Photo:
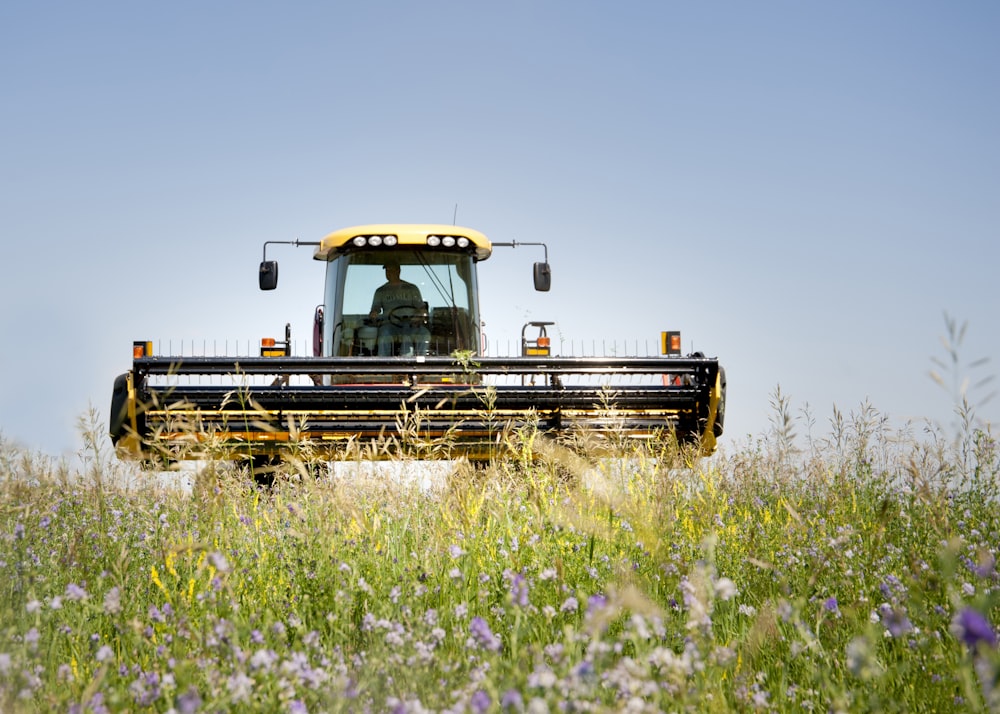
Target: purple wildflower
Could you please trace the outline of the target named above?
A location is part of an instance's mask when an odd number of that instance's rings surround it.
[[[509,689],[501,696],[500,706],[502,710],[510,710],[523,711],[524,707],[524,704],[522,696],[519,691],[513,689]]]
[[[498,652],[501,647],[501,640],[491,630],[487,622],[483,618],[476,616],[470,622],[469,629],[471,637],[475,644],[489,651]]]
[[[186,692],[177,698],[177,709],[180,714],[195,714],[201,708],[202,700],[196,688],[192,685]]]
[[[826,611],[835,614],[839,614],[839,607],[837,598],[833,596],[824,601],[823,607]]]
[[[32,626],[24,636],[24,642],[30,646],[33,651],[38,643],[40,636],[38,629]]]
[[[362,619],[361,628],[360,628],[362,632],[368,632],[374,629],[377,620],[374,614],[369,612],[364,615]]]
[[[158,675],[154,672],[143,673],[139,672],[136,679],[129,686],[129,691],[132,696],[135,703],[142,707],[149,707],[159,696],[159,685],[160,681]],[[179,707],[180,711],[190,714],[198,709],[185,709],[179,700]],[[200,698],[197,705],[200,706]]]
[[[913,625],[903,611],[893,609],[883,604],[882,613],[882,622],[890,634],[896,638],[900,637],[913,629]]]
[[[98,691],[93,696],[88,703],[88,710],[94,714],[107,714],[108,710],[104,703],[104,696],[102,692]]]
[[[953,627],[953,631],[974,653],[981,643],[991,648],[995,648],[998,643],[996,632],[983,614],[972,608],[966,608],[956,618]]]
[[[227,688],[234,703],[240,703],[247,702],[251,696],[254,684],[254,680],[242,672],[236,672],[227,679]]]
[[[271,671],[275,664],[279,658],[277,654],[272,650],[264,649],[258,649],[251,657],[249,661],[251,669],[258,670]]]
[[[588,608],[587,610],[588,614],[592,614],[604,608],[607,604],[607,599],[604,595],[598,594],[588,597]]]
[[[212,551],[208,557],[209,561],[218,573],[227,573],[230,569],[229,563],[223,554],[217,551]]]
[[[215,636],[220,640],[224,642],[228,642],[228,637],[232,627],[231,623],[224,618],[221,618],[215,625],[213,629]]]
[[[484,714],[490,709],[491,699],[489,695],[486,691],[479,689],[471,696],[470,703],[471,710],[477,714]]]
[[[526,580],[522,574],[514,574],[511,579],[510,592],[512,602],[516,605],[523,608],[527,607],[529,604],[528,592],[529,594],[529,587]]]

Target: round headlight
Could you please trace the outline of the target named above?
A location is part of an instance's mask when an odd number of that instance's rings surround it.
[[[432,247],[437,247],[441,244],[441,240],[439,236],[435,235],[432,235],[427,237],[427,244]]]
[[[386,235],[383,240],[383,244],[386,246],[391,247],[396,245],[398,241],[396,235]]]
[[[469,246],[469,242],[468,238],[464,237],[459,237],[457,240],[457,245],[461,248],[465,248]]]
[[[382,245],[383,240],[381,236],[376,235],[368,237],[368,244],[373,247],[377,247]]]
[[[358,236],[353,239],[352,243],[358,247],[362,247],[366,245],[366,238],[363,236]]]
[[[455,238],[452,236],[445,236],[442,240],[442,244],[446,247],[453,247],[455,244]]]

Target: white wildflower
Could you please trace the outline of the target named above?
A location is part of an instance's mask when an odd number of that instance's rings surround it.
[[[738,594],[738,590],[734,582],[730,579],[726,577],[721,577],[715,583],[715,592],[717,597],[725,602]]]

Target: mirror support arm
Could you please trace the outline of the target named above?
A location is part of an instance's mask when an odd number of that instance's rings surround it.
[[[265,241],[263,245],[263,261],[267,260],[266,256],[267,246],[270,244],[281,244],[297,246],[317,246],[321,244],[319,241],[303,241],[296,240],[292,241]]]
[[[542,246],[544,250],[544,262],[548,263],[547,245],[545,243],[537,242],[524,242],[512,241],[510,242],[495,242],[491,244],[495,247],[510,247],[515,248],[519,246]]]

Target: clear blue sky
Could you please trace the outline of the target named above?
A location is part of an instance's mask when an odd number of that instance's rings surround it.
[[[662,329],[682,329],[685,344],[721,358],[729,373],[728,440],[738,442],[768,429],[768,397],[779,384],[797,411],[808,403],[822,432],[835,405],[848,414],[866,399],[893,419],[949,419],[949,396],[927,377],[948,313],[969,322],[963,358],[992,358],[982,375],[1000,370],[997,276],[1000,236],[1000,4],[994,2],[661,2],[92,2],[8,2],[0,6],[0,225],[3,247],[0,431],[5,439],[58,456],[80,447],[76,420],[92,404],[106,418],[113,377],[130,366],[133,339],[255,340],[292,322],[294,337],[305,340],[322,288],[322,268],[304,248],[280,251],[281,285],[275,294],[256,290],[257,266],[264,240],[316,240],[336,228],[366,222],[448,222],[454,217],[497,241],[547,242],[553,268],[552,293],[531,291],[532,247],[504,251],[482,266],[482,304],[491,339],[516,338],[525,319],[554,319],[563,340],[655,340]],[[981,411],[996,424],[1000,398]]]

